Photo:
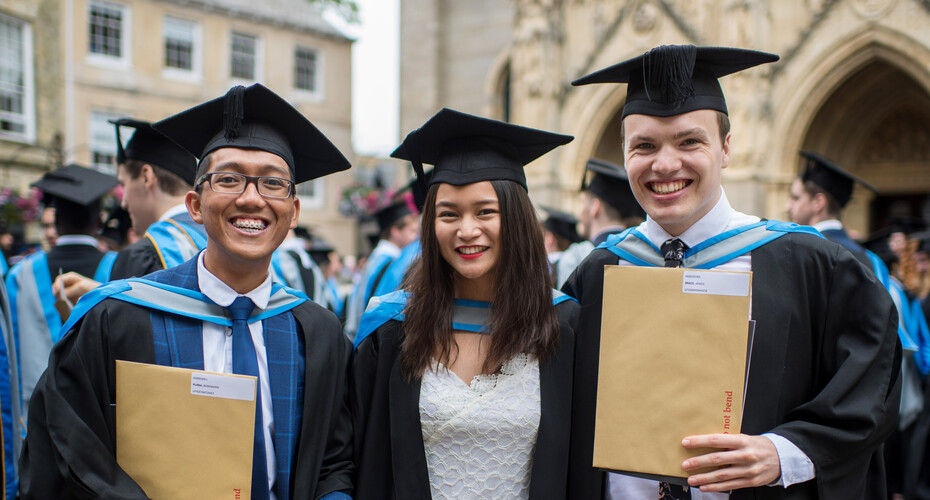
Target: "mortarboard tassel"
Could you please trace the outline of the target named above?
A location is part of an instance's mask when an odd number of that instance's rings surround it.
[[[648,94],[650,88],[658,92],[661,102],[665,104],[681,105],[690,97],[694,95],[692,77],[695,64],[697,48],[692,45],[676,46],[664,45],[652,49],[645,54],[644,69],[644,85],[647,97],[651,102],[654,98]]]
[[[228,141],[233,140],[239,136],[240,129],[244,116],[244,93],[246,89],[244,86],[238,85],[229,90],[225,97],[224,104],[224,136]]]

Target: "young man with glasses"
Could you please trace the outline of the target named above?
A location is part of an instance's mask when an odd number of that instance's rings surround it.
[[[350,348],[334,315],[299,293],[271,282],[269,269],[272,253],[298,221],[299,201],[294,195],[294,184],[350,168],[347,160],[304,116],[272,92],[259,84],[235,88],[225,95],[154,124],[154,128],[200,158],[194,191],[186,194],[186,206],[193,220],[204,225],[208,241],[205,251],[179,266],[138,279],[111,282],[83,299],[64,328],[68,332],[52,353],[49,367],[34,398],[22,463],[22,498],[146,498],[145,491],[117,464],[114,419],[115,359],[258,376],[251,482],[252,499],[339,498],[352,491],[351,427],[346,408],[346,364]]]

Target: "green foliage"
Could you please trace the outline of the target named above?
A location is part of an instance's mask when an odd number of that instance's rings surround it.
[[[311,3],[319,5],[323,10],[331,10],[344,19],[347,23],[357,23],[360,21],[359,14],[359,7],[356,0],[309,0]]]

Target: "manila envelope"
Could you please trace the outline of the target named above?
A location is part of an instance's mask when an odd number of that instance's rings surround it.
[[[224,374],[116,360],[116,444],[118,465],[153,499],[249,499],[250,495],[255,411],[256,377]]]
[[[710,449],[687,450],[680,443],[688,435],[719,433],[739,434],[748,356],[751,273],[628,266],[606,266],[605,270],[593,465],[597,468],[685,485],[687,475],[680,465],[687,458],[707,453]]]

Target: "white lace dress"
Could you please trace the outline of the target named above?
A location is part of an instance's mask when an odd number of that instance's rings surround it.
[[[438,362],[434,362],[434,369],[425,371],[421,384],[419,406],[421,424],[432,495],[432,499],[528,499],[532,462],[539,425],[541,408],[538,362],[525,355],[519,355],[502,366],[500,375],[480,375],[475,377],[470,386]]]

